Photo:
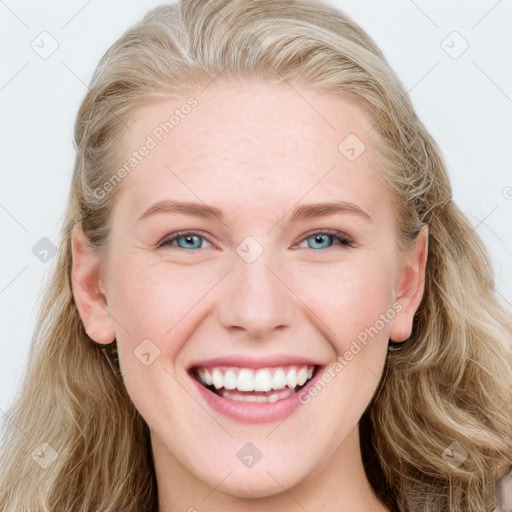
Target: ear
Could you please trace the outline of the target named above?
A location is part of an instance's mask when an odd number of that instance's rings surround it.
[[[71,236],[72,262],[71,279],[72,291],[76,305],[88,336],[98,343],[108,344],[114,341],[115,333],[113,321],[107,309],[107,303],[103,288],[100,271],[101,267],[101,254],[92,251],[87,243],[87,239],[80,225],[76,225],[73,229]]]
[[[404,254],[398,273],[396,285],[396,301],[400,306],[397,313],[390,324],[390,339],[394,342],[401,342],[407,340],[411,335],[413,323],[413,319],[422,299],[425,285],[425,273],[428,251],[428,226],[424,225],[420,230],[416,238],[414,247],[411,251]]]

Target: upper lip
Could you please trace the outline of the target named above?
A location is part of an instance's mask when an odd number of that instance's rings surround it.
[[[322,366],[319,362],[315,361],[311,358],[294,355],[273,355],[258,357],[259,358],[241,355],[230,355],[228,356],[218,357],[200,361],[194,363],[189,366],[189,370],[195,368],[201,367],[206,368],[227,367],[251,368],[255,369],[273,367],[300,366]]]

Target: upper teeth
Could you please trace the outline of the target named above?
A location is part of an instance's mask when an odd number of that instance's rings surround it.
[[[294,366],[284,367],[255,369],[232,367],[198,368],[197,373],[202,383],[209,386],[212,385],[217,389],[224,388],[228,390],[236,389],[239,391],[262,391],[279,390],[283,389],[287,386],[293,389],[304,384],[313,374],[314,366]]]

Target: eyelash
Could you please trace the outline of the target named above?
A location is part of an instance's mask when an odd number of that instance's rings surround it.
[[[341,246],[351,247],[355,247],[354,242],[345,234],[341,232],[335,230],[331,230],[327,229],[328,230],[319,230],[308,233],[301,238],[297,244],[301,243],[309,238],[316,236],[327,235],[339,241]],[[327,247],[331,248],[332,246]]]
[[[341,232],[334,230],[330,230],[319,230],[308,233],[299,240],[296,245],[301,243],[311,237],[325,235],[332,237],[340,242],[338,245],[349,247],[355,247],[354,243],[348,236]],[[207,240],[207,238],[198,232],[192,231],[182,231],[169,235],[156,244],[158,248],[169,245],[169,246],[180,237],[195,236]],[[188,250],[178,246],[174,246],[179,249]],[[327,249],[331,249],[334,245],[327,247]],[[325,249],[315,249],[318,250],[326,250]],[[197,250],[196,248],[191,250]]]

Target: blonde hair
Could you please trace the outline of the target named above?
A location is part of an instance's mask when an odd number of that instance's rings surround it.
[[[0,503],[4,511],[100,511],[105,512],[157,510],[157,490],[147,425],[129,399],[117,366],[115,345],[104,347],[92,342],[85,331],[72,296],[70,235],[75,225],[81,223],[92,248],[102,251],[108,236],[109,215],[118,187],[109,194],[96,193],[117,170],[116,149],[127,119],[150,97],[209,83],[222,72],[228,77],[251,76],[274,82],[287,80],[350,96],[360,102],[373,116],[387,181],[398,208],[398,228],[401,244],[414,243],[414,234],[423,223],[429,226],[429,248],[424,293],[409,340],[401,345],[390,343],[384,379],[362,419],[362,452],[371,483],[384,502],[394,498],[402,510],[449,511],[481,511],[495,508],[495,483],[512,466],[511,351],[512,328],[509,314],[497,300],[489,258],[472,226],[453,202],[451,188],[438,147],[416,115],[405,90],[370,37],[344,14],[323,2],[308,0],[181,0],[179,4],[155,9],[128,31],[103,55],[78,114],[75,127],[76,160],[69,201],[53,273],[45,288],[29,356],[27,374],[4,423],[0,463]],[[468,454],[460,465],[446,463],[442,453],[451,449]],[[41,450],[55,460],[43,467],[35,461]]]

